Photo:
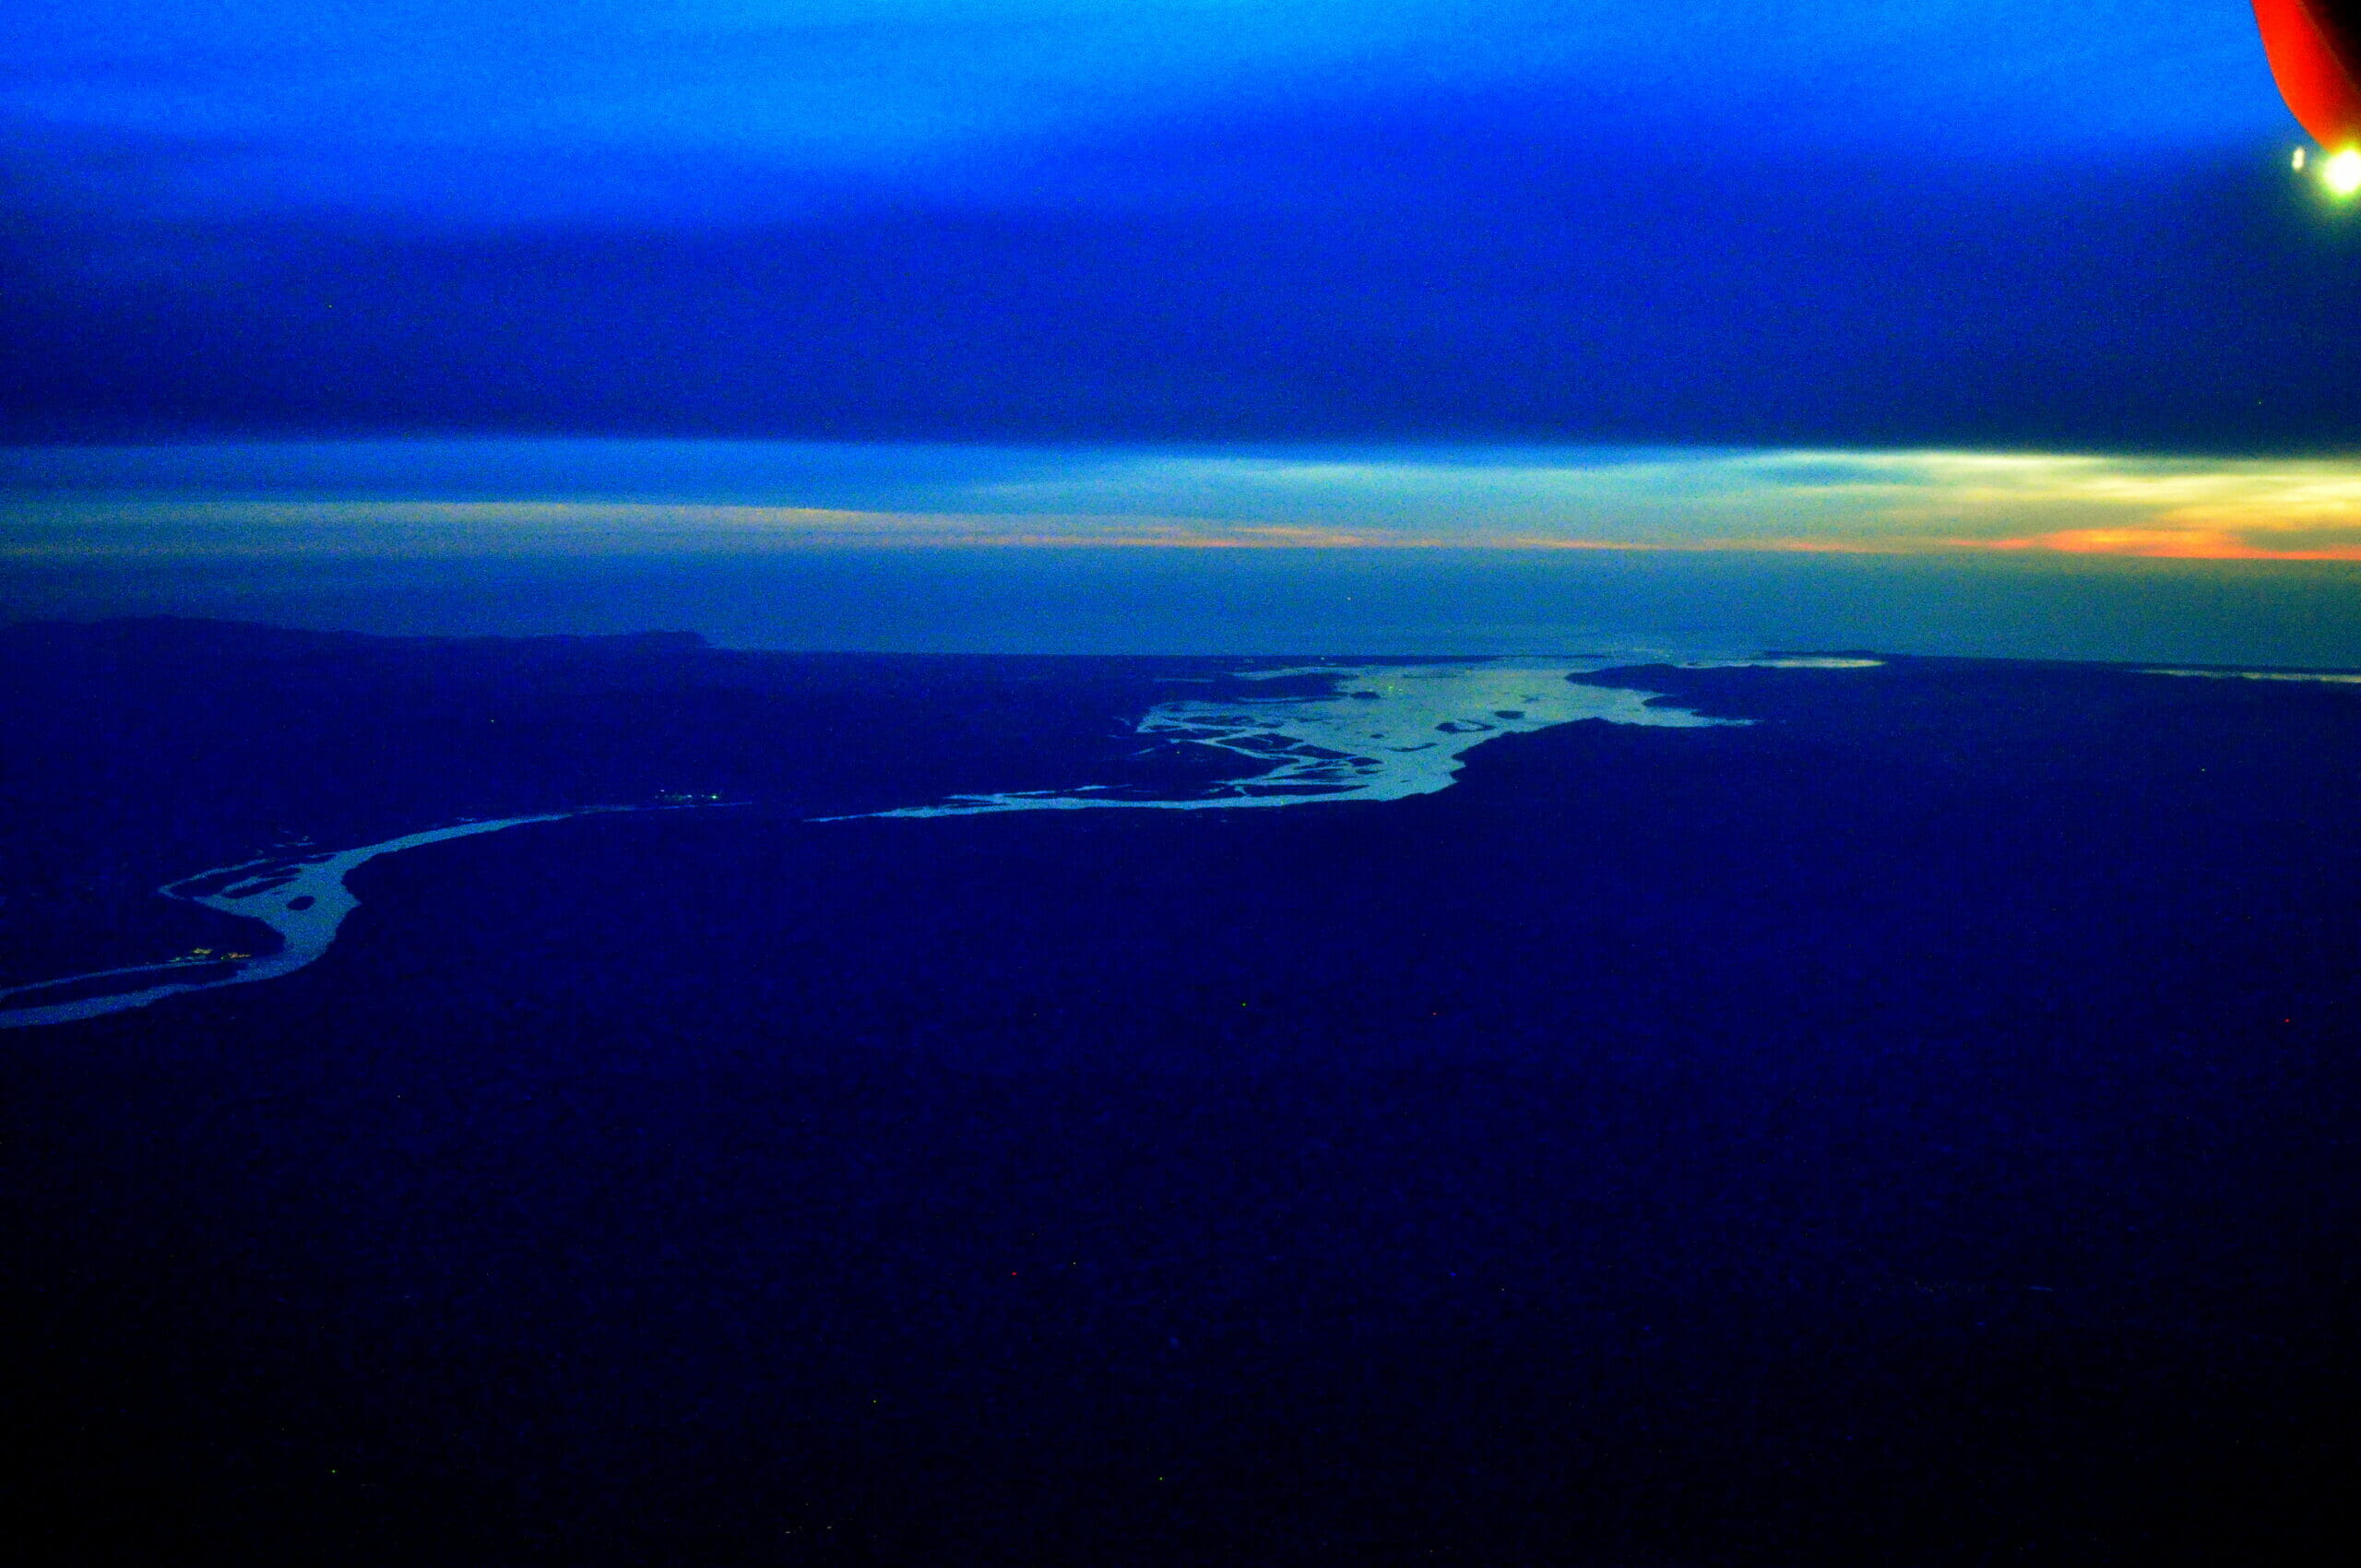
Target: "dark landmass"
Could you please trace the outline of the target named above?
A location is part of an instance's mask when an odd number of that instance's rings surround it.
[[[1615,677],[1752,726],[1672,731],[1582,723],[1489,742],[1441,795],[1256,812],[1088,812],[808,824],[813,811],[1097,780],[1114,722],[1175,693],[1157,660],[802,660],[660,645],[480,648],[475,683],[418,683],[392,652],[362,639],[306,645],[314,695],[255,723],[357,832],[458,782],[524,809],[530,782],[771,790],[795,809],[597,816],[415,849],[354,873],[364,913],[322,962],[285,979],[6,1039],[0,1183],[21,1454],[10,1537],[22,1562],[459,1564],[1864,1564],[2342,1562],[2355,1535],[2361,1126],[2361,692],[2159,678],[2104,667],[1906,659],[1872,670],[1647,670]],[[166,780],[222,832],[303,807],[303,791],[200,765],[238,745],[196,701],[155,704],[154,745],[136,756],[88,720],[85,845],[153,813],[117,789]],[[539,725],[531,744],[476,746],[469,714]]]

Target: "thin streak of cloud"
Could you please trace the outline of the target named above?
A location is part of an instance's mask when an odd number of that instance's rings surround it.
[[[2153,675],[2219,680],[2236,680],[2263,682],[2361,685],[2361,673],[2339,671],[2168,668],[2150,668],[2140,672]]]

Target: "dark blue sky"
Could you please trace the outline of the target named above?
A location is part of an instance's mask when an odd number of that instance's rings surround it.
[[[2286,170],[2297,132],[2275,97],[2244,0],[2082,5],[1750,1],[1675,7],[1199,0],[1120,6],[1021,0],[541,5],[431,0],[341,6],[42,0],[0,18],[0,380],[17,439],[457,432],[1026,441],[1381,439],[1977,445],[2195,453],[2347,450],[2361,302],[2361,229]]]

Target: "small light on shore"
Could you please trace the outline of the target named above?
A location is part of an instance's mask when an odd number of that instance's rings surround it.
[[[2293,151],[2292,167],[2296,172],[2300,172],[2305,169],[2308,160],[2306,148],[2298,145]]]

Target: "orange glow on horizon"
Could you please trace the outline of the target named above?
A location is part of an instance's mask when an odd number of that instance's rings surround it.
[[[2234,533],[2219,529],[2170,529],[2119,528],[2061,530],[2041,535],[1986,540],[1949,540],[1964,548],[2015,552],[2045,550],[2071,554],[2107,555],[2153,559],[2203,560],[2361,561],[2361,545],[2310,549],[2275,549],[2255,544]]]

